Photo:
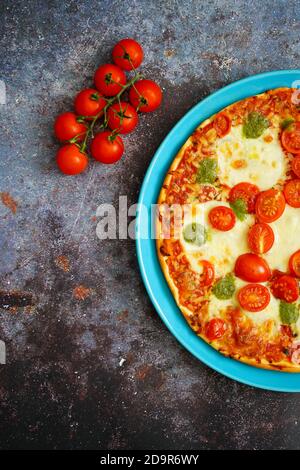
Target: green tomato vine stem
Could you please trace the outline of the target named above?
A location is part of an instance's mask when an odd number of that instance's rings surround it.
[[[99,120],[103,118],[103,122],[100,128],[107,128],[107,111],[111,105],[116,102],[120,103],[121,102],[120,98],[126,90],[132,86],[134,86],[135,82],[143,78],[142,74],[138,73],[133,68],[134,75],[125,85],[121,85],[121,89],[118,94],[110,98],[106,98],[107,102],[105,106],[99,113],[94,116],[92,120],[88,121],[87,122],[88,116],[80,116],[80,118],[84,119],[87,126],[87,130],[83,141],[79,147],[81,152],[85,153],[89,139],[93,136],[94,127]],[[70,143],[74,143],[82,133],[74,137]],[[113,132],[116,138],[117,132]]]

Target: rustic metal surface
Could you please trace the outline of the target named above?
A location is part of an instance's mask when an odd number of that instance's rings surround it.
[[[281,394],[257,390],[222,377],[196,360],[176,342],[155,313],[142,284],[136,261],[134,241],[128,240],[99,241],[96,236],[96,207],[103,202],[117,203],[119,195],[128,195],[130,203],[136,202],[143,176],[157,146],[176,122],[189,108],[211,92],[232,81],[258,72],[299,66],[300,13],[298,1],[160,1],[2,0],[0,4],[1,27],[0,40],[0,77],[7,85],[7,106],[0,105],[0,202],[1,282],[0,339],[7,343],[7,365],[0,365],[0,448],[108,448],[112,449],[299,448],[300,436],[299,424],[300,398],[298,394]],[[109,60],[112,46],[119,38],[133,36],[143,44],[145,52],[144,73],[164,87],[164,104],[158,112],[142,117],[138,130],[126,138],[126,155],[119,164],[105,167],[92,162],[87,172],[79,177],[67,178],[57,172],[54,161],[57,145],[52,135],[53,120],[58,113],[71,108],[74,94],[83,87],[91,84],[91,78],[97,65]]]

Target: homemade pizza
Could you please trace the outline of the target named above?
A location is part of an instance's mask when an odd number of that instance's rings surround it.
[[[167,174],[159,196],[156,225],[158,254],[163,272],[178,306],[192,329],[203,339],[223,354],[254,366],[300,373],[300,319],[299,315],[300,245],[300,110],[295,89],[280,88],[236,102],[202,123],[189,138],[174,160]]]

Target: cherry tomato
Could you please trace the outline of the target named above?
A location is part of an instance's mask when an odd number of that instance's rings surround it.
[[[290,325],[284,325],[286,324],[280,326],[281,333],[283,334],[283,335],[288,337],[291,338],[293,337],[293,333],[291,329]]]
[[[201,285],[204,286],[208,286],[212,284],[214,280],[215,274],[214,267],[210,262],[205,260],[201,260],[201,264],[203,268],[203,271],[201,275]]]
[[[290,125],[287,129],[283,130],[283,131],[281,135],[281,142],[284,149],[291,153],[296,154],[300,153],[300,122],[296,122],[296,123]]]
[[[138,116],[136,110],[129,103],[125,102],[121,102],[112,105],[108,111],[108,125],[112,130],[117,129],[118,133],[125,134],[132,132],[136,126],[138,122]]]
[[[122,69],[129,71],[137,68],[141,65],[143,58],[143,50],[139,43],[132,39],[123,39],[114,46],[112,54],[113,59],[114,63]]]
[[[78,122],[78,117],[74,113],[70,112],[65,112],[57,117],[55,121],[54,128],[55,134],[58,140],[62,141],[66,141],[72,139],[78,135],[78,141],[82,141],[84,139],[84,135],[86,131],[86,126],[82,123]]]
[[[94,81],[97,89],[105,96],[114,96],[120,92],[122,88],[126,83],[126,78],[125,74],[122,69],[113,64],[104,64],[99,67],[95,72]]]
[[[213,341],[213,340],[221,338],[224,334],[227,328],[225,321],[220,318],[214,318],[207,323],[205,327],[205,334],[209,341]]]
[[[79,148],[74,144],[67,144],[60,148],[57,153],[56,158],[57,164],[59,168],[64,174],[71,175],[79,174],[85,170],[88,164],[88,159],[85,153],[81,152]]]
[[[115,136],[109,131],[105,131],[96,135],[91,144],[91,154],[96,160],[107,164],[111,164],[117,162],[121,157],[124,151],[124,145],[122,140],[120,136]]]
[[[286,274],[286,273],[277,269],[275,269],[272,271],[272,275],[270,279],[270,282],[272,282],[276,280],[283,275]]]
[[[289,264],[289,268],[292,274],[300,278],[300,250],[298,250],[290,257]]]
[[[248,284],[240,289],[238,295],[238,300],[242,308],[248,311],[253,312],[257,312],[262,310],[266,308],[270,301],[270,293],[267,287],[260,284]]]
[[[300,156],[298,157],[294,157],[293,161],[292,162],[292,169],[295,174],[299,179],[300,177]]]
[[[225,206],[217,206],[210,210],[209,215],[208,213],[209,220],[212,226],[216,229],[222,231],[226,231],[230,230],[234,227],[236,220],[235,214],[234,213],[232,209]]]
[[[259,189],[256,185],[246,182],[241,182],[234,186],[230,191],[229,196],[229,200],[231,203],[238,199],[240,199],[244,200],[247,205],[247,209],[249,213],[254,213],[255,211],[255,204],[256,198],[259,193]]]
[[[271,227],[265,223],[257,223],[251,227],[248,233],[248,243],[251,251],[257,254],[262,254],[268,252],[272,247],[274,243],[274,233]]]
[[[273,281],[271,287],[271,291],[275,297],[289,303],[295,302],[298,299],[299,293],[298,281],[294,277],[287,275],[282,275]]]
[[[269,280],[271,276],[271,272],[267,262],[256,254],[251,253],[247,253],[239,256],[236,261],[235,266],[235,272],[236,276],[248,282],[264,282]]]
[[[288,204],[293,207],[295,208],[299,208],[300,206],[300,179],[295,179],[287,182],[284,187],[284,195]]]
[[[256,202],[255,208],[256,214],[260,222],[268,223],[273,222],[279,218],[283,214],[285,207],[285,199],[281,191],[274,189],[270,189],[260,193],[257,197]]]
[[[106,105],[106,101],[99,93],[96,89],[87,88],[78,93],[75,99],[74,104],[75,110],[78,115],[84,116],[93,117],[99,113]]]
[[[229,133],[231,128],[231,120],[228,115],[223,112],[222,112],[218,114],[217,114],[213,122],[213,125],[215,129],[217,134],[219,138],[223,137]]]
[[[144,112],[152,112],[160,106],[162,99],[162,92],[160,87],[154,81],[148,80],[140,80],[134,84],[131,88],[129,92],[129,97],[130,101],[135,108],[139,111]]]

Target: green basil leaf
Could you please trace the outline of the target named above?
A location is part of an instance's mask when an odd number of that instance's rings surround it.
[[[242,221],[245,220],[246,216],[248,213],[247,207],[247,203],[242,199],[241,198],[237,198],[236,200],[230,203],[230,206],[234,212],[237,218]]]
[[[196,181],[199,183],[208,183],[213,184],[215,181],[217,177],[217,160],[213,158],[205,158],[200,161],[199,167],[197,172]]]
[[[280,312],[280,319],[283,324],[289,324],[296,323],[299,317],[299,308],[296,304],[292,303],[288,303],[283,301],[280,301],[279,314]]]
[[[243,133],[246,138],[257,138],[261,136],[265,129],[269,128],[269,121],[260,113],[256,111],[252,111],[254,112],[250,112],[244,121],[243,126]]]
[[[220,300],[225,300],[230,299],[233,295],[235,291],[235,279],[233,275],[229,273],[223,278],[218,281],[214,286],[212,290],[213,294]]]

